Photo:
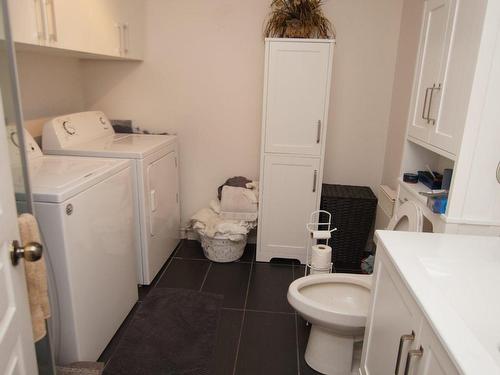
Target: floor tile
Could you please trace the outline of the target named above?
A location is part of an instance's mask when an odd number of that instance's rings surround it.
[[[237,360],[236,374],[241,375],[251,374],[252,375],[261,374],[286,375],[297,374],[296,342],[295,329],[295,316],[292,314],[283,314],[246,311],[239,352]]]
[[[295,281],[297,279],[304,276],[305,274],[305,265],[294,265],[293,270],[293,277]]]
[[[201,291],[216,294],[220,294],[224,296],[223,307],[232,308],[244,308],[251,265],[250,263],[228,263],[226,264],[212,263],[206,279]]]
[[[199,290],[201,287],[207,271],[210,265],[209,261],[194,260],[180,259],[174,258],[171,262],[158,282],[157,287],[181,288]]]
[[[98,362],[102,362],[107,363],[111,357],[115,350],[120,340],[133,318],[136,311],[140,304],[140,301],[134,305],[132,309],[123,322],[113,337],[99,357]]]
[[[245,248],[244,252],[242,256],[239,260],[239,262],[253,262],[255,259],[256,248],[256,244],[247,244]]]
[[[282,312],[294,312],[287,300],[287,294],[288,288],[293,279],[293,268],[290,266],[275,265],[267,263],[254,263],[252,272],[249,292],[246,309],[256,310]]]
[[[237,351],[242,321],[243,321],[243,310],[232,310],[222,309],[218,329],[218,334],[215,352],[215,359],[216,363],[215,372],[216,375],[232,375],[236,358]]]
[[[183,240],[181,244],[174,255],[175,258],[194,259],[205,260],[206,258],[204,255],[201,245],[198,241],[194,240]]]
[[[297,329],[298,349],[300,372],[301,375],[320,375],[322,374],[310,368],[306,362],[304,357],[310,331],[310,325],[306,325],[306,321],[297,315]]]

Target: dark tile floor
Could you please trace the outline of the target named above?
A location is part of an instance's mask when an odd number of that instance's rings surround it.
[[[236,374],[241,375],[250,374],[254,375],[267,374],[280,375],[303,374],[319,374],[308,367],[304,360],[304,356],[309,330],[303,319],[299,317],[289,305],[286,298],[288,286],[295,279],[302,276],[304,272],[304,266],[287,262],[271,263],[260,263],[255,261],[255,245],[248,245],[242,258],[238,262],[226,264],[214,263],[206,259],[198,242],[194,241],[183,241],[166,264],[155,281],[148,287],[139,287],[139,301],[111,342],[101,356],[100,360],[106,362],[111,358],[118,342],[126,329],[137,307],[151,289],[162,287],[183,288],[224,295],[224,300],[218,330],[218,337],[216,345],[216,375]]]

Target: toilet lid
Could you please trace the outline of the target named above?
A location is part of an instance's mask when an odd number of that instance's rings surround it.
[[[389,223],[387,229],[397,231],[421,232],[423,223],[423,217],[421,209],[412,201],[407,201],[401,205]]]

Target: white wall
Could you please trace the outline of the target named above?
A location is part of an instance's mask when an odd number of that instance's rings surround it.
[[[370,186],[376,194],[382,176],[391,100],[401,12],[403,0],[379,0],[375,1],[357,0],[333,0],[326,3],[325,13],[335,24],[337,31],[337,44],[334,59],[334,72],[324,173],[324,182]]]
[[[397,188],[397,179],[400,175],[401,161],[403,152],[413,79],[417,56],[420,30],[421,26],[423,7],[424,3],[420,1],[408,0],[404,0],[398,46],[397,58],[393,91],[389,121],[389,128],[386,145],[384,166],[382,178],[383,183],[388,185],[395,189]]]
[[[269,0],[238,1],[224,0],[205,1],[201,0],[181,1],[147,0],[146,56],[143,63],[82,61],[86,107],[90,109],[102,109],[114,118],[128,118],[136,121],[138,125],[153,130],[178,132],[180,138],[182,217],[184,221],[215,196],[217,186],[230,176],[240,174],[253,178],[258,178],[263,68],[263,25],[269,9]],[[332,0],[325,3],[325,12],[335,24],[339,36],[334,62],[334,79],[325,169],[325,182],[368,185],[374,188],[381,182],[402,0],[379,0],[375,2],[360,0]]]
[[[74,58],[20,51],[16,54],[22,106],[25,120],[28,120],[84,110],[82,75],[79,59]]]

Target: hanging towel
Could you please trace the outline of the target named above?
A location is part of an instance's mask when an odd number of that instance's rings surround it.
[[[254,190],[238,187],[224,186],[222,190],[221,209],[221,218],[226,219],[238,220],[253,221],[257,219],[258,198]]]
[[[50,308],[48,295],[47,278],[45,262],[43,256],[40,260],[33,262],[24,262],[28,293],[34,339],[35,343],[46,335],[46,324],[45,320],[50,317]],[[22,243],[35,242],[41,243],[39,229],[35,218],[30,214],[21,214],[18,219],[20,233]]]

